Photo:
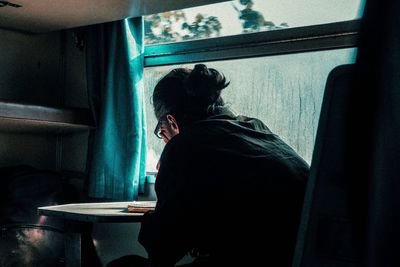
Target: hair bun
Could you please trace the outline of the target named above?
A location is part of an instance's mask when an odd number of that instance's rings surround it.
[[[203,64],[196,64],[190,74],[187,81],[187,91],[188,95],[195,97],[202,96],[206,96],[210,94],[210,89],[208,85],[209,83],[209,78],[210,80],[209,73],[210,75],[208,68]]]
[[[228,86],[229,82],[227,84],[225,77],[220,73],[214,69],[210,68],[203,64],[196,64],[190,74],[187,80],[186,85],[187,95],[194,97],[199,97],[208,99],[208,102],[214,102],[219,98],[221,90]]]
[[[198,74],[204,76],[208,76],[209,74],[209,70],[206,65],[202,64],[196,64],[194,67],[193,71],[191,72],[194,74]]]

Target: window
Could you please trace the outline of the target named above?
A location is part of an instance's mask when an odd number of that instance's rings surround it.
[[[240,1],[230,1],[202,7],[182,10],[187,21],[198,13],[217,17],[222,26],[220,33],[212,38],[198,40],[180,38],[169,40],[172,43],[161,43],[169,41],[161,39],[145,46],[145,82],[148,135],[148,151],[147,170],[153,173],[165,144],[153,135],[156,121],[150,100],[154,87],[160,78],[172,69],[178,67],[193,67],[193,63],[202,62],[224,73],[231,82],[230,86],[223,91],[222,95],[226,103],[238,114],[259,118],[274,132],[295,149],[310,164],[326,80],[329,73],[336,66],[355,62],[359,20],[364,4],[363,0],[341,0],[337,1],[319,0],[299,0],[294,2],[287,0],[253,0],[253,9],[263,13],[264,17],[280,25],[279,30],[273,27],[248,31],[243,28],[243,21],[237,19],[237,9],[230,15],[225,11],[234,6],[243,7],[250,1],[242,0]],[[236,34],[247,33],[246,38]],[[167,17],[172,14],[164,13]],[[286,26],[280,22],[286,22]]]
[[[283,29],[351,20],[360,18],[362,8],[361,0],[295,0],[235,0],[204,6],[172,11],[146,16],[145,19],[146,45],[156,44],[216,37],[235,35],[246,33]]]
[[[209,67],[213,67],[224,73],[231,83],[222,93],[222,97],[235,113],[261,119],[271,130],[289,144],[310,164],[326,80],[330,71],[338,65],[355,62],[356,48],[345,49],[324,51],[255,58],[210,62],[206,63]],[[153,89],[158,80],[173,68],[178,67],[193,67],[193,65],[177,65],[173,66],[154,67],[145,69],[145,81],[148,133],[148,170],[153,172],[164,146],[163,142],[154,136],[152,127],[157,124],[150,101]]]

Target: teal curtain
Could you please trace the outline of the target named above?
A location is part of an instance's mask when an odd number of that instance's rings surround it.
[[[135,18],[92,26],[87,29],[86,61],[87,65],[87,79],[89,100],[96,124],[96,128],[92,133],[91,151],[89,151],[89,179],[87,184],[88,196],[94,198],[101,198],[113,200],[136,200],[139,192],[143,189],[145,178],[146,140],[146,132],[143,77],[144,63],[143,55],[144,49],[143,22],[142,18]]]

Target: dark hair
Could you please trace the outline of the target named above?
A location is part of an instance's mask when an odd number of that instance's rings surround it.
[[[193,121],[203,119],[215,113],[216,108],[224,106],[224,102],[221,96],[221,91],[229,85],[223,74],[212,68],[208,68],[203,64],[195,64],[194,69],[182,68],[178,68],[171,71],[160,80],[155,87],[153,95],[153,102],[155,114],[158,119],[167,114],[173,114],[180,125],[184,125]]]

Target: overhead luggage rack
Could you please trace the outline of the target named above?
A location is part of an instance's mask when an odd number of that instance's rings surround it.
[[[31,132],[47,132],[57,134],[88,130],[89,129],[94,128],[94,122],[90,109],[74,108],[68,108],[48,107],[46,106],[0,101],[0,131],[7,132],[18,132],[22,133]]]

